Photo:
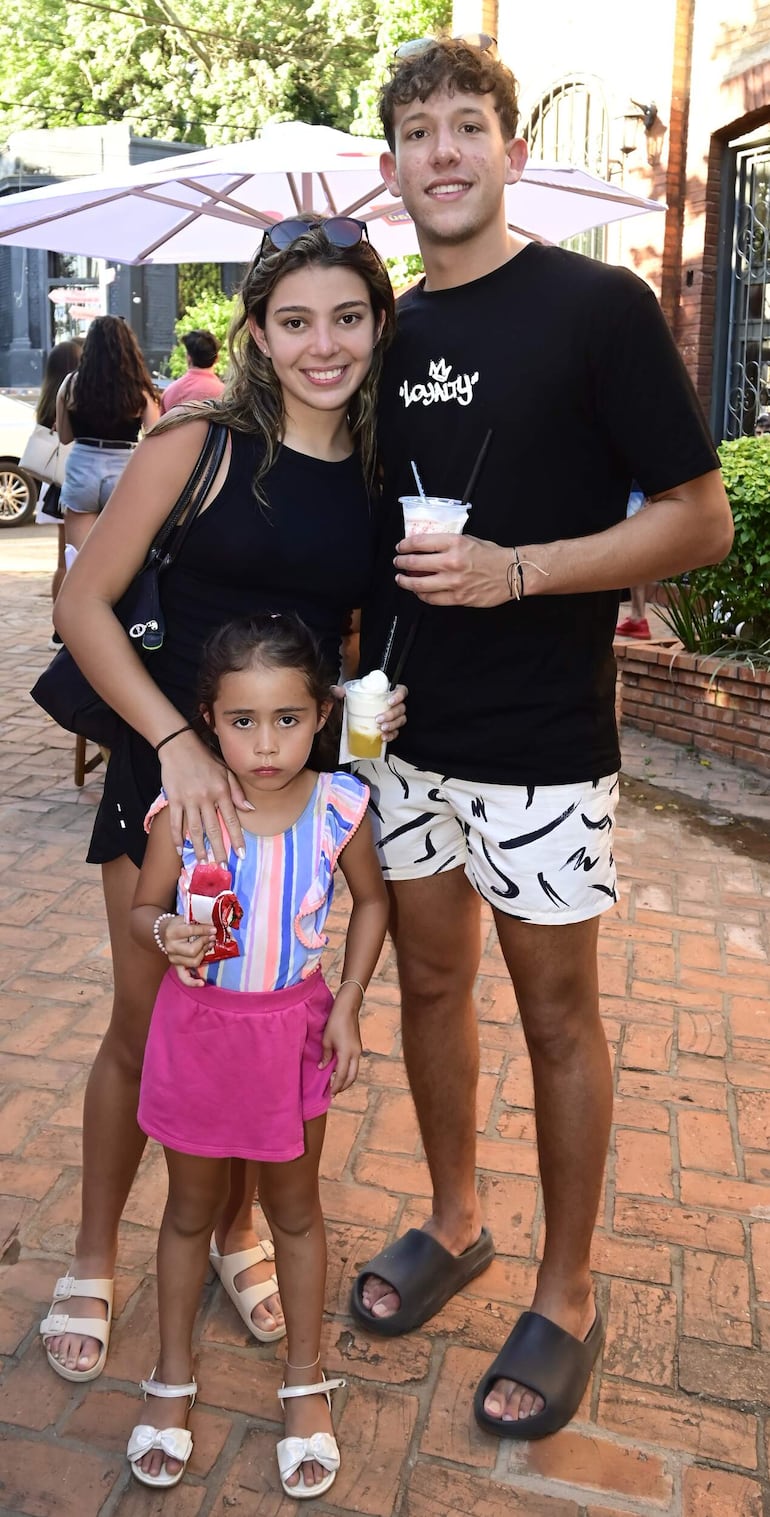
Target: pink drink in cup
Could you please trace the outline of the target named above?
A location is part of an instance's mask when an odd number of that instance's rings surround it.
[[[446,533],[458,535],[462,532],[467,520],[470,507],[459,500],[428,495],[421,495],[400,497],[404,518],[405,536]]]

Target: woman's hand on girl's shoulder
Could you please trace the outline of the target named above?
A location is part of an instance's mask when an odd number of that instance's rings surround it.
[[[196,734],[185,731],[163,746],[160,756],[163,787],[169,801],[168,814],[172,839],[179,854],[186,836],[190,838],[198,862],[206,862],[208,857],[204,837],[208,839],[216,863],[227,864],[228,854],[220,824],[220,816],[238,857],[245,857],[244,838],[237,811],[253,809],[245,796],[237,779],[206,747]]]

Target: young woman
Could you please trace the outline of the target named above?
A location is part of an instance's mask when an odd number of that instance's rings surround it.
[[[148,430],[161,415],[154,387],[134,334],[126,322],[116,316],[102,316],[91,322],[83,347],[80,367],[62,383],[56,402],[56,430],[63,443],[76,442],[67,460],[61,497],[67,546],[79,550],[115,487],[137,442],[140,429]]]
[[[373,470],[375,401],[382,351],[394,328],[393,299],[387,272],[356,221],[338,217],[323,223],[298,219],[272,228],[247,273],[231,335],[231,375],[223,401],[169,415],[138,448],[61,591],[55,623],[86,675],[126,722],[123,740],[113,748],[88,856],[102,867],[114,966],[115,995],[112,1019],[89,1080],[84,1107],[83,1211],[72,1272],[63,1283],[41,1328],[52,1367],[66,1378],[91,1378],[100,1373],[106,1358],[118,1224],[146,1139],[135,1122],[144,1043],[163,967],[156,953],[139,949],[129,935],[129,917],[145,843],[143,818],[162,784],[168,799],[171,836],[180,849],[186,836],[202,860],[204,830],[218,862],[225,861],[220,815],[236,849],[244,847],[237,806],[249,808],[241,787],[190,727],[201,649],[210,633],[237,615],[290,610],[302,615],[331,662],[339,664],[340,641],[368,588],[374,531],[368,485]],[[192,471],[211,417],[229,427],[228,451],[203,509],[162,583],[167,638],[145,668],[111,609],[125,590]],[[269,1259],[253,1233],[254,1174],[237,1163],[231,1167],[229,1196],[217,1226],[211,1259],[249,1329],[269,1341],[285,1331]],[[392,737],[405,718],[400,690],[395,692],[384,735]],[[64,1328],[59,1301],[78,1297]]]
[[[246,858],[229,849],[226,873],[198,865],[190,839],[185,839],[180,866],[164,797],[156,807],[132,913],[133,936],[145,951],[171,960],[155,1004],[144,1061],[138,1118],[142,1129],[165,1146],[170,1188],[158,1244],[158,1287],[161,1347],[156,1367],[142,1387],[153,1404],[128,1443],[132,1473],[144,1484],[166,1487],[178,1483],[193,1447],[185,1417],[196,1388],[192,1370],[192,1332],[207,1263],[211,1231],[226,1193],[230,1155],[259,1162],[259,1193],[275,1242],[277,1274],[287,1326],[286,1373],[281,1391],[287,1435],[277,1448],[283,1490],[296,1499],[322,1495],[334,1482],[340,1455],[332,1432],[329,1392],[344,1382],[326,1380],[319,1363],[326,1273],[326,1241],[318,1187],[318,1167],[330,1100],[355,1080],[361,1049],[357,1016],[384,940],[389,905],[366,814],[369,789],[352,774],[329,772],[320,743],[331,707],[331,672],[306,626],[294,615],[262,615],[227,624],[204,649],[200,678],[201,711],[208,731],[250,805],[239,811]],[[333,997],[319,968],[337,861],[353,897],[340,986]],[[208,963],[217,935],[219,925],[219,960]]]

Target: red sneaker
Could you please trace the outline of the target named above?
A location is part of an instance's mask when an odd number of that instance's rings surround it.
[[[647,618],[636,619],[629,616],[616,626],[616,635],[633,638],[640,640],[651,640],[651,634]]]

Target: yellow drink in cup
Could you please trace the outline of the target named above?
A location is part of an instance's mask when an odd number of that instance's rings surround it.
[[[345,715],[347,746],[351,757],[377,759],[383,756],[386,745],[376,719],[380,715],[387,711],[390,688],[387,677],[382,670],[375,670],[362,678],[347,682],[345,686]]]
[[[376,736],[371,736],[357,729],[348,728],[348,746],[352,757],[376,759],[382,757],[383,743],[382,735],[378,731]]]

